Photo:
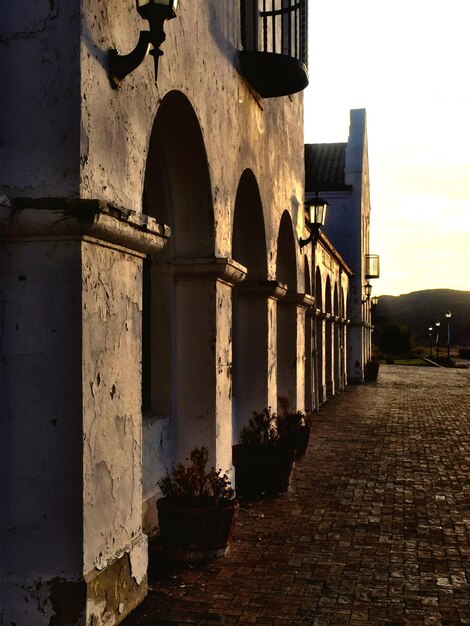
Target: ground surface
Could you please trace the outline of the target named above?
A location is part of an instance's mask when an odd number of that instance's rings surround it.
[[[296,466],[290,492],[269,500],[242,504],[231,554],[205,566],[189,568],[169,568],[157,558],[152,563],[149,598],[122,625],[141,626],[257,624],[268,626],[307,625],[445,625],[470,624],[470,370],[446,370],[422,367],[381,366],[378,383],[350,387],[343,394],[324,405],[314,423],[308,454]]]

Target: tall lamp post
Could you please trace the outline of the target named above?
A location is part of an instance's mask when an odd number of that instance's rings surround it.
[[[432,326],[428,328],[429,334],[430,355],[430,358],[433,358],[432,338],[432,334],[433,328]]]
[[[450,319],[452,315],[449,309],[446,313],[447,327],[447,358],[450,359]]]
[[[439,356],[439,333],[440,321],[436,321],[438,322],[435,322],[436,330],[436,357],[438,360]]]

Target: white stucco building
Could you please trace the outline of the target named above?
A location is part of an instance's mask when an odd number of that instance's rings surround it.
[[[298,238],[305,235],[303,112],[302,90],[306,85],[306,1],[263,13],[256,2],[179,1],[175,19],[166,22],[157,82],[150,55],[114,89],[109,72],[109,49],[131,50],[148,25],[129,0],[43,1],[25,4],[5,3],[0,10],[0,34],[2,45],[0,117],[0,408],[0,614],[4,624],[20,626],[117,625],[144,598],[147,588],[147,537],[156,531],[157,482],[171,462],[183,460],[196,445],[207,445],[213,464],[231,473],[231,447],[253,410],[277,405],[277,396],[287,396],[292,408],[309,410],[346,385],[347,303],[361,298],[357,279],[350,296],[351,260],[328,233],[313,247],[299,248]]]
[[[347,315],[349,319],[347,337],[348,347],[347,351],[348,357],[347,369],[349,381],[360,382],[364,381],[364,369],[372,355],[371,299],[366,295],[370,279],[379,277],[379,257],[370,253],[370,218],[371,212],[366,115],[364,108],[350,111],[350,129],[348,141],[343,143],[319,144],[306,144],[305,152],[306,199],[318,192],[329,204],[327,221],[323,230],[352,271],[350,282]]]

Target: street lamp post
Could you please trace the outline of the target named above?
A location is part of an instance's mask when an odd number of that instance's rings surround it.
[[[436,359],[440,358],[439,357],[439,333],[440,321],[438,321],[435,323],[436,329]]]
[[[450,319],[452,315],[450,311],[446,311],[447,329],[447,358],[450,359]]]
[[[433,358],[432,338],[432,334],[433,328],[432,326],[428,328],[429,334],[429,338],[430,354],[430,358]]]

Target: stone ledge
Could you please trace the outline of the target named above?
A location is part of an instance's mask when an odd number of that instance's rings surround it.
[[[254,297],[277,298],[283,298],[287,292],[287,285],[275,280],[267,280],[263,281],[252,281],[244,283],[238,287],[238,291],[239,295],[245,297],[249,296]]]
[[[239,263],[228,257],[214,257],[212,258],[177,258],[172,263],[173,274],[176,279],[197,280],[219,280],[231,285],[243,281],[247,273],[247,269]]]
[[[314,297],[309,294],[292,292],[287,292],[286,296],[283,298],[282,303],[283,304],[295,306],[300,306],[309,309],[313,309],[315,300],[314,301]]]
[[[155,219],[137,212],[112,206],[104,201],[96,200],[64,199],[53,198],[39,199],[30,199],[20,198],[8,203],[4,197],[0,205],[0,239],[6,240],[64,237],[92,237],[145,254],[156,252],[163,247],[170,235],[169,226],[157,223]]]

